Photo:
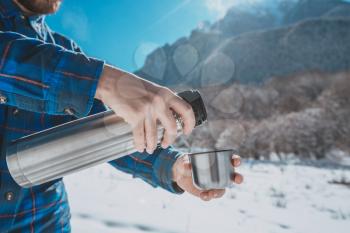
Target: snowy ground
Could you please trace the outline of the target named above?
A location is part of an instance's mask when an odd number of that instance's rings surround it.
[[[282,164],[270,162],[246,162],[239,170],[245,177],[245,183],[240,186],[235,186],[229,190],[224,198],[206,203],[187,195],[175,196],[159,189],[155,189],[140,181],[116,171],[108,165],[104,165],[70,176],[65,179],[70,198],[72,213],[72,222],[73,232],[96,233],[138,233],[142,232],[173,233],[251,233],[327,233],[331,232],[342,233],[348,233],[350,228],[350,187],[345,185],[333,184],[333,181],[350,181],[350,168],[321,166],[309,166],[293,164]]]

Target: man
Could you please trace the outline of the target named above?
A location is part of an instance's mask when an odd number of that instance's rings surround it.
[[[191,169],[186,157],[169,147],[176,137],[176,125],[171,110],[176,112],[184,119],[184,133],[189,134],[194,126],[194,115],[189,105],[168,89],[147,81],[90,57],[85,56],[76,44],[58,33],[51,31],[45,23],[43,15],[57,12],[61,0],[0,0],[0,122],[1,132],[0,136],[2,152],[0,162],[0,232],[70,232],[70,213],[64,186],[61,180],[27,189],[20,188],[11,178],[6,165],[4,152],[8,143],[17,138],[81,117],[103,111],[106,105],[133,126],[135,146],[139,152],[111,162],[113,166],[136,177],[141,178],[155,187],[159,186],[173,193],[181,193],[185,191],[206,200],[221,197],[225,190],[213,190],[202,192],[193,186],[190,173]],[[159,121],[166,130],[161,146],[157,147],[156,125]],[[232,181],[241,184],[243,177],[236,173]],[[241,164],[238,156],[232,158],[233,166]]]

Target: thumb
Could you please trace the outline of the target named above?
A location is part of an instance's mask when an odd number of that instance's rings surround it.
[[[187,177],[191,177],[192,175],[192,166],[190,162],[189,161],[185,161],[183,164],[183,175]]]

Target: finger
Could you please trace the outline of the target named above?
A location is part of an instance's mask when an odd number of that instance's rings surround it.
[[[212,200],[214,198],[215,190],[210,190],[208,191],[209,199],[210,200]]]
[[[145,147],[145,137],[144,126],[144,122],[142,119],[133,129],[134,144],[137,151],[141,153],[144,151]]]
[[[181,118],[183,122],[183,130],[184,134],[188,135],[191,133],[195,126],[195,116],[192,107],[187,102],[180,98],[181,97],[175,96],[177,97],[172,98],[169,103],[170,108],[174,110]]]
[[[148,116],[145,120],[145,124],[146,146],[146,150],[148,154],[152,154],[154,151],[156,147],[157,143],[157,126],[156,121],[152,116]]]
[[[184,154],[186,155],[182,156],[183,161],[187,164],[190,163],[190,159],[188,154]]]
[[[162,141],[161,144],[163,148],[167,148],[168,147],[174,142],[177,135],[177,130],[176,121],[173,115],[170,110],[161,111],[164,113],[158,116],[158,118],[160,122],[163,126],[165,130],[164,132],[164,136]]]
[[[192,175],[192,165],[190,163],[184,162],[183,169],[182,173],[183,172],[182,176],[187,177],[191,177]]]
[[[243,177],[242,175],[238,173],[234,173],[232,177],[232,181],[237,184],[239,184],[243,183],[244,178]]]
[[[177,177],[185,178],[192,177],[192,165],[188,162],[186,158],[188,156],[182,156],[180,157],[179,157],[174,166],[176,166]],[[180,164],[179,166],[177,165]]]
[[[232,158],[232,165],[235,167],[237,167],[241,165],[241,157],[238,155],[233,155]]]
[[[220,198],[225,194],[225,190],[223,189],[217,189],[209,191],[211,192],[212,198]]]
[[[192,164],[190,162],[184,161],[184,169],[188,171],[191,171],[192,169]]]
[[[204,201],[210,201],[211,200],[209,191],[204,191],[200,193],[199,197]]]
[[[189,193],[197,197],[201,198],[201,194],[203,193],[203,190],[201,190],[194,186],[192,182],[192,178],[186,178],[182,177],[181,179],[176,181],[179,186],[188,193]]]

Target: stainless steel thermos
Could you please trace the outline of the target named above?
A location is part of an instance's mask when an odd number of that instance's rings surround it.
[[[136,151],[133,144],[132,129],[126,122],[116,116],[112,110],[83,118],[55,127],[21,138],[10,143],[7,147],[6,154],[6,158],[9,171],[15,181],[22,187],[29,187],[45,183],[65,176],[72,173],[106,162],[125,156]],[[207,120],[207,113],[203,101],[199,92],[194,90],[179,93],[178,95],[191,105],[195,114],[196,122],[197,127]],[[163,129],[159,126],[159,131],[158,135],[163,136]],[[181,125],[181,119],[178,118],[180,131]]]

